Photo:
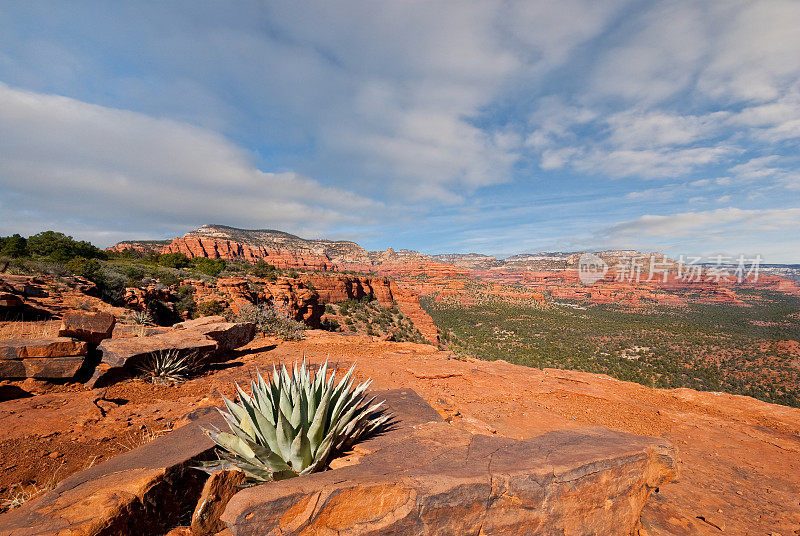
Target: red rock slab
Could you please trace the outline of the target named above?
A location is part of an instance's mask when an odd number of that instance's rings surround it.
[[[32,499],[19,508],[0,515],[0,536],[19,536],[72,535],[90,536],[163,534],[178,523],[180,516],[194,507],[205,480],[205,474],[191,467],[197,459],[209,455],[214,445],[202,431],[200,426],[223,426],[222,417],[216,412],[208,412],[197,420],[141,447],[115,457],[65,479],[52,490]]]
[[[439,422],[414,427],[406,436],[361,459],[360,463],[333,471],[246,489],[232,498],[222,518],[235,536],[272,534],[359,535],[522,534],[631,535],[638,525],[641,510],[653,490],[676,474],[674,452],[667,442],[596,427],[558,431],[521,441],[495,436],[473,435],[458,425]]]
[[[35,358],[70,357],[81,356],[85,356],[89,350],[86,342],[76,340],[66,337],[56,337],[54,338],[24,339],[12,339],[0,341],[0,360]]]
[[[194,321],[184,322],[182,326],[178,325],[175,330],[178,330],[185,326],[187,331],[198,333],[217,342],[217,352],[220,353],[228,352],[246,345],[255,338],[256,328],[254,323],[238,323],[226,322],[223,317],[222,321],[193,324],[189,323]],[[207,317],[211,319],[220,318],[220,317]]]
[[[84,364],[85,356],[80,356],[76,357],[35,358],[29,358],[22,360],[25,370],[25,376],[22,377],[41,379],[69,379],[74,377]]]
[[[202,427],[227,428],[221,416],[213,407],[202,407],[185,416],[187,424],[147,444],[68,477],[57,485],[55,489],[31,500],[21,507],[0,516],[0,536],[40,536],[57,534],[91,536],[164,534],[169,528],[177,525],[182,516],[196,510],[198,519],[194,526],[204,535],[219,531],[222,527],[207,522],[216,519],[229,498],[224,496],[232,482],[208,484],[205,495],[201,494],[207,474],[191,468],[198,460],[210,455],[214,444],[202,431]],[[396,440],[406,436],[410,428],[432,420],[440,420],[438,414],[416,393],[406,388],[372,393],[379,399],[386,401],[395,417],[395,425],[390,433]],[[214,499],[211,504],[201,505],[201,497]],[[385,436],[378,436],[371,441],[382,441]]]
[[[113,314],[105,312],[93,312],[73,311],[63,315],[61,325],[59,331],[59,336],[76,338],[87,342],[91,344],[97,345],[103,340],[111,337],[113,332],[116,320]]]
[[[188,320],[178,323],[173,326],[174,329],[191,329],[211,324],[222,323],[227,321],[225,317],[220,315],[209,315],[190,320]]]
[[[175,330],[166,333],[143,337],[111,339],[102,342],[98,348],[102,353],[102,363],[115,367],[123,367],[138,364],[144,358],[153,352],[175,350],[182,353],[197,352],[202,355],[213,352],[218,348],[216,342],[199,333],[192,331]]]
[[[100,364],[96,368],[88,383],[90,387],[100,387],[108,385],[136,373],[136,368],[154,353],[175,351],[182,356],[195,355],[197,359],[202,359],[215,353],[219,347],[215,341],[196,331],[184,330],[174,330],[150,336],[117,338],[107,339],[97,346],[102,355]]]

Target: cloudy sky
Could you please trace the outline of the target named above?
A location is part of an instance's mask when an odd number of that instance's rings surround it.
[[[57,229],[104,246],[125,238],[171,238],[206,223],[287,230],[304,236],[352,239],[371,249],[410,248],[432,253],[476,251],[501,255],[521,252],[631,247],[677,254],[759,254],[772,263],[800,261],[800,1],[671,2],[576,0],[545,1],[245,2],[49,2],[0,0],[0,235]]]

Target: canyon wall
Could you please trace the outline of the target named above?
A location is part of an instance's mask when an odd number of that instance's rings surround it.
[[[423,310],[415,293],[396,284],[388,278],[335,274],[308,274],[300,278],[279,278],[274,281],[262,279],[232,277],[228,278],[218,278],[216,282],[208,282],[200,280],[185,280],[195,289],[195,300],[199,303],[216,300],[238,312],[244,304],[268,304],[283,312],[288,316],[316,328],[320,327],[325,305],[337,303],[351,299],[356,300],[364,298],[374,299],[386,307],[391,307],[396,303],[398,308],[414,325],[431,344],[438,344],[437,329],[431,317]]]

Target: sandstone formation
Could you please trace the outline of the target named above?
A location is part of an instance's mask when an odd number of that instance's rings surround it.
[[[747,397],[682,389],[654,389],[602,375],[551,369],[539,370],[498,361],[458,359],[429,345],[382,342],[371,338],[308,330],[306,340],[290,343],[271,338],[253,340],[229,367],[187,381],[176,389],[135,382],[116,383],[103,390],[54,390],[28,398],[15,397],[0,404],[0,496],[8,497],[14,483],[34,481],[43,487],[57,470],[58,480],[85,468],[96,455],[103,459],[120,452],[119,443],[140,429],[160,430],[172,423],[179,426],[186,409],[219,405],[219,392],[234,398],[234,382],[246,383],[256,369],[266,370],[274,364],[291,363],[304,356],[311,365],[328,359],[343,369],[356,364],[356,382],[372,377],[374,389],[414,389],[446,420],[480,435],[492,435],[519,440],[584,426],[601,425],[618,431],[667,439],[677,447],[678,481],[661,485],[642,510],[642,536],[711,535],[791,534],[800,527],[800,409],[770,404]],[[3,388],[32,389],[21,382],[12,382]],[[0,527],[6,527],[6,514],[0,514]],[[63,455],[54,459],[46,455],[56,451]],[[40,453],[35,463],[31,463],[31,453]]]
[[[205,483],[194,511],[192,517],[189,533],[193,536],[211,536],[227,528],[220,519],[226,506],[235,493],[239,492],[245,481],[245,475],[242,471],[223,470],[210,475]]]
[[[67,337],[57,337],[55,338],[23,339],[9,339],[0,341],[0,378],[70,379],[74,377],[84,364],[88,351],[87,343]]]
[[[637,526],[641,509],[653,489],[674,476],[674,456],[669,446],[661,441],[594,427],[561,431],[523,440],[475,434],[462,423],[447,423],[413,391],[402,389],[375,393],[395,415],[395,425],[388,431],[356,446],[356,459],[332,471],[238,491],[241,475],[220,473],[203,482],[205,474],[189,467],[210,455],[213,444],[201,431],[201,427],[222,426],[222,419],[215,411],[201,410],[189,416],[188,423],[164,437],[67,478],[52,490],[1,517],[3,536],[163,534],[194,510],[192,528],[174,528],[170,534],[212,535],[222,527],[217,516],[224,509],[222,519],[232,534],[384,534],[518,534],[631,534]]]
[[[223,517],[235,536],[274,534],[360,535],[517,534],[631,535],[638,525],[640,513],[652,490],[674,476],[674,459],[671,449],[657,440],[596,428],[554,432],[522,441],[494,436],[474,435],[451,423],[435,423],[417,427],[393,441],[382,440],[381,445],[354,465],[333,471],[244,490],[233,497]]]
[[[350,299],[358,300],[364,297],[368,297],[376,300],[385,307],[392,307],[395,303],[400,311],[413,322],[415,326],[429,342],[435,345],[438,341],[437,329],[431,318],[420,306],[418,296],[385,277],[370,277],[338,275],[310,275],[308,279],[312,284],[320,298],[321,304],[336,303]]]
[[[183,322],[172,327],[176,330],[187,330],[187,332],[194,332],[199,333],[211,339],[217,343],[217,353],[225,353],[240,347],[244,346],[254,338],[255,334],[255,325],[251,323],[239,323],[227,322],[224,317],[218,316],[211,316]]]
[[[320,327],[324,305],[338,303],[349,299],[358,300],[364,298],[374,299],[387,308],[396,304],[398,308],[433,345],[438,342],[437,329],[431,318],[422,308],[416,294],[385,277],[333,274],[323,274],[310,274],[297,278],[280,277],[273,281],[264,279],[231,277],[217,279],[216,283],[194,280],[184,281],[195,289],[195,298],[198,303],[216,300],[238,312],[244,304],[264,304],[271,305],[291,318],[303,322],[312,327]]]
[[[0,293],[0,308],[13,309],[19,308],[23,306],[24,302],[21,297],[14,294],[8,293]]]
[[[0,360],[7,360],[31,358],[47,358],[70,357],[85,355],[88,351],[88,347],[85,342],[72,339],[68,337],[58,337],[54,338],[30,339],[15,339],[5,340],[0,342]]]
[[[22,317],[28,319],[60,317],[64,314],[78,310],[104,311],[119,317],[125,314],[125,309],[108,304],[99,298],[99,293],[95,284],[83,278],[75,276],[65,276],[57,278],[49,276],[22,276],[6,274],[0,274],[0,294],[7,296],[2,300],[13,309],[12,318]],[[0,315],[6,308],[0,301]]]
[[[29,378],[56,380],[72,379],[78,372],[85,362],[85,356],[72,356],[68,357],[44,358],[30,358],[18,360],[0,360],[0,379]]]
[[[62,322],[59,332],[59,336],[76,338],[94,345],[100,344],[103,340],[111,337],[113,332],[116,320],[112,314],[103,312],[89,312],[73,311],[65,314],[62,318]]]

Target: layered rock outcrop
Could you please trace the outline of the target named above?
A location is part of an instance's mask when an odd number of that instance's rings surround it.
[[[216,299],[237,313],[244,304],[269,304],[289,316],[312,327],[319,327],[326,304],[333,304],[351,299],[356,300],[364,298],[374,299],[387,308],[395,304],[428,341],[435,345],[438,341],[437,329],[431,317],[423,310],[415,293],[400,286],[388,278],[337,274],[308,274],[300,278],[278,278],[274,281],[254,278],[219,278],[215,283],[198,280],[188,280],[183,283],[192,285],[195,290],[195,300],[200,303]]]
[[[93,312],[74,311],[64,314],[58,334],[62,337],[72,337],[86,342],[90,344],[97,345],[105,339],[111,338],[116,321],[114,315],[104,312]]]
[[[332,270],[336,267],[327,256],[309,251],[303,251],[262,247],[214,238],[194,237],[182,237],[175,239],[163,249],[163,253],[184,253],[188,258],[205,257],[214,259],[241,260],[253,263],[262,260],[278,268],[289,268],[319,270]]]
[[[635,532],[641,511],[653,489],[675,476],[675,462],[672,448],[660,441],[597,428],[556,432],[521,441],[493,436],[473,435],[459,426],[447,423],[433,423],[409,429],[402,437],[384,438],[371,452],[354,465],[333,471],[245,490],[234,496],[222,517],[235,536],[270,534],[363,535],[390,534],[394,535],[487,534],[522,535],[553,534],[626,536]]]
[[[0,379],[11,378],[63,379],[73,378],[83,365],[88,353],[88,343],[68,337],[56,337],[54,338],[24,339],[13,339],[0,341]]]
[[[251,323],[229,323],[222,317],[213,316],[185,322],[177,325],[171,330],[146,336],[105,339],[97,348],[102,358],[89,382],[92,387],[100,387],[127,376],[134,375],[137,368],[153,355],[171,353],[178,357],[188,357],[198,363],[215,354],[225,353],[249,343],[255,337],[255,325]]]

